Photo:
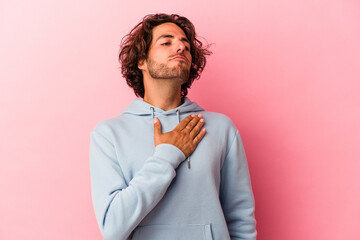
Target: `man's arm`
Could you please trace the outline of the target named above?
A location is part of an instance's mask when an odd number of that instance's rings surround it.
[[[161,134],[161,125],[159,121],[154,121],[154,129],[156,141],[155,153],[146,160],[142,169],[137,172],[132,180],[127,184],[123,175],[121,167],[118,162],[114,146],[105,136],[95,130],[91,133],[90,152],[90,165],[93,203],[98,224],[104,239],[111,240],[126,239],[141,221],[157,204],[161,200],[170,184],[175,176],[175,170],[178,166],[186,157],[192,153],[205,134],[205,131],[199,131],[203,125],[198,116],[189,116],[182,121],[178,125],[172,132]]]
[[[230,236],[232,240],[238,239],[255,240],[257,235],[256,226],[256,221],[254,215],[255,206],[246,156],[240,136],[238,131],[236,130],[234,138],[229,149],[221,171],[221,182],[220,197],[229,232]]]

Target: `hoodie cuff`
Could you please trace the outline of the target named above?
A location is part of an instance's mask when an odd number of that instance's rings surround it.
[[[181,162],[185,160],[185,156],[183,152],[178,148],[175,146],[171,144],[170,144],[162,143],[164,144],[160,144],[155,147],[155,152],[153,156],[156,158],[166,162],[170,163],[173,168],[176,169]]]

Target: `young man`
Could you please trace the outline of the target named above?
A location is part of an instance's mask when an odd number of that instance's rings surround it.
[[[104,239],[168,240],[233,239],[256,239],[256,231],[254,213],[254,201],[246,157],[239,133],[230,119],[222,114],[208,112],[187,98],[187,89],[200,74],[205,66],[206,58],[210,53],[196,37],[194,27],[187,18],[176,15],[157,14],[146,16],[126,37],[122,44],[119,58],[122,65],[122,73],[128,84],[141,99],[137,98],[117,117],[100,122],[91,133],[90,158],[93,203],[98,224]]]

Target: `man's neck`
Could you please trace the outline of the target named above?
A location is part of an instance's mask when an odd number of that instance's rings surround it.
[[[170,80],[155,80],[149,81],[144,81],[145,93],[144,97],[144,101],[152,105],[165,111],[173,109],[181,105],[182,104],[181,91],[181,86],[177,83]]]

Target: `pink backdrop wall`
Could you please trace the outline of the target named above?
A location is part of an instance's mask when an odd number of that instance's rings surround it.
[[[189,96],[209,110],[225,113],[233,119],[242,135],[249,163],[256,203],[256,213],[259,240],[293,240],[316,239],[337,240],[342,239],[353,240],[360,239],[360,162],[359,138],[360,134],[360,83],[360,3],[355,0],[314,1],[310,0],[287,1],[283,0],[204,1],[63,1],[19,1],[1,0],[0,5],[0,107],[1,111],[0,124],[0,239],[101,239],[92,208],[88,159],[89,133],[96,123],[119,114],[133,99],[134,95],[121,78],[117,57],[120,40],[145,14],[157,12],[180,13],[191,19],[197,28],[197,32],[211,43],[213,54],[201,79],[194,84]]]

